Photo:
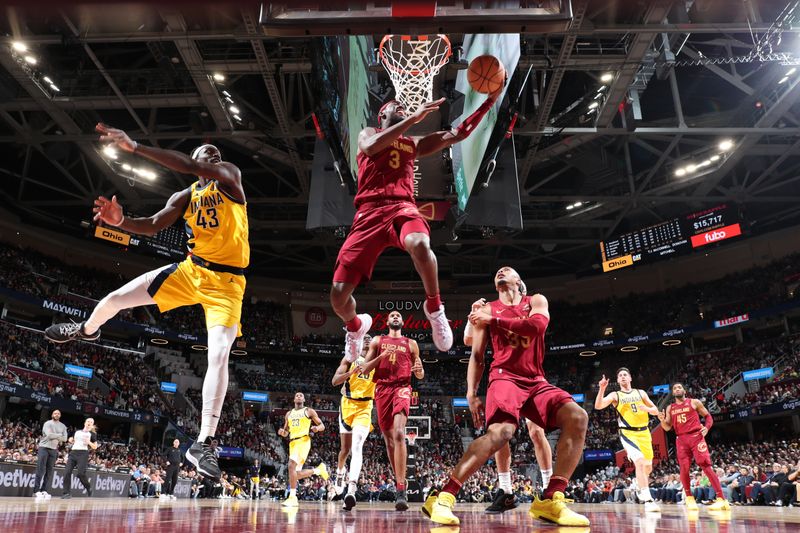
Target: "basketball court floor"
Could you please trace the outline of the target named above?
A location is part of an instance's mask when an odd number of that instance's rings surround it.
[[[352,513],[344,513],[337,503],[302,502],[299,509],[287,510],[281,508],[279,502],[224,500],[181,500],[169,502],[146,500],[77,498],[66,501],[55,499],[43,503],[17,498],[0,498],[0,530],[7,533],[16,532],[102,533],[109,532],[237,532],[360,533],[481,532],[583,532],[646,533],[687,532],[732,533],[736,532],[773,533],[800,531],[800,508],[736,507],[731,512],[711,513],[703,509],[696,513],[687,513],[682,506],[665,506],[660,514],[645,514],[641,506],[627,505],[574,505],[575,509],[588,516],[592,524],[591,528],[562,528],[532,519],[527,514],[527,505],[521,505],[516,511],[497,516],[483,514],[484,505],[458,505],[457,513],[461,519],[461,527],[441,527],[431,522],[420,513],[418,504],[414,504],[408,512],[398,513],[388,504],[360,504]]]

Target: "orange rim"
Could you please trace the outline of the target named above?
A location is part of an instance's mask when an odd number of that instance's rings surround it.
[[[386,54],[384,50],[385,44],[392,38],[396,36],[392,34],[388,34],[383,37],[379,46],[379,56],[382,63],[387,69],[403,74],[414,76],[425,75],[429,74],[433,68],[440,68],[445,65],[447,61],[452,54],[452,48],[448,36],[439,33],[439,37],[446,43],[446,51],[439,63],[429,68],[420,70],[418,69],[409,70],[398,67],[390,63],[386,59]],[[422,41],[426,41],[430,40],[429,35],[418,35],[415,40]],[[403,41],[411,41],[411,35],[401,35],[400,38]]]

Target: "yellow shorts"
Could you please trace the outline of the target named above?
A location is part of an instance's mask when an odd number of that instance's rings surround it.
[[[245,276],[213,271],[197,265],[188,258],[182,262],[171,265],[158,273],[148,289],[148,292],[163,313],[178,307],[199,304],[203,306],[206,317],[207,329],[219,325],[227,327],[237,325],[241,336],[241,317],[242,301],[246,284]]]
[[[630,460],[634,462],[640,459],[652,460],[654,455],[653,451],[651,434],[649,430],[635,431],[622,429],[619,432],[622,444]]]
[[[297,469],[299,470],[305,462],[310,451],[311,445],[311,439],[309,436],[305,436],[289,441],[289,459],[294,461],[297,465]]]
[[[339,427],[340,433],[351,433],[354,426],[359,426],[366,427],[372,430],[372,416],[373,400],[355,400],[342,396],[340,405],[339,416]]]

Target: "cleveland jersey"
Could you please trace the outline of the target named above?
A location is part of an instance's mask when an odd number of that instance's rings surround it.
[[[389,146],[371,157],[358,150],[357,156],[358,172],[358,189],[354,201],[356,208],[367,202],[385,201],[414,202],[414,163],[417,152],[416,144],[411,138],[400,136]]]
[[[696,410],[692,405],[692,400],[689,398],[685,398],[684,401],[671,404],[670,409],[670,413],[671,423],[677,435],[682,435],[701,432],[701,427],[699,416]]]
[[[376,384],[397,386],[410,385],[411,381],[411,368],[412,364],[411,339],[404,337],[395,338],[388,336],[381,336],[379,339],[379,349],[378,356],[386,355],[380,359],[380,362],[374,371],[373,378]]]
[[[489,327],[494,357],[491,367],[491,377],[501,377],[504,373],[509,373],[516,377],[531,379],[535,377],[544,377],[543,362],[545,349],[544,336],[549,319],[545,316],[537,313],[532,317],[542,323],[541,332],[533,337],[523,336],[493,324]],[[490,302],[490,310],[492,317],[505,318],[515,320],[528,318],[531,310],[530,296],[523,296],[518,305],[506,305],[498,300]]]
[[[216,181],[209,181],[204,187],[200,187],[199,182],[192,184],[190,201],[184,213],[185,228],[188,238],[187,245],[191,254],[209,262],[239,268],[247,268],[250,258],[248,221],[246,204],[238,202],[221,190]]]
[[[357,400],[371,399],[374,398],[375,384],[373,377],[375,373],[375,368],[367,374],[363,374],[355,372],[351,374],[349,378],[344,383],[341,390],[342,395],[347,398]],[[350,364],[349,370],[352,371],[354,367],[364,363],[364,357],[359,357],[356,361]]]
[[[290,440],[293,440],[309,436],[311,424],[311,420],[307,413],[307,408],[298,409],[293,409],[289,412],[288,417],[289,436]]]
[[[617,400],[616,408],[618,415],[618,424],[620,429],[640,429],[648,427],[649,419],[648,413],[644,410],[645,406],[642,396],[641,391],[637,389],[633,389],[627,392],[621,390],[616,392]]]

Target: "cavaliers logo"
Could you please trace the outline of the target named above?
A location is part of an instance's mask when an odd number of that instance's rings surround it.
[[[697,448],[699,452],[703,453],[707,452],[708,449],[707,444],[706,442],[702,442],[698,444]]]
[[[398,390],[397,395],[399,398],[404,399],[410,399],[411,397],[411,389],[410,387],[406,387]]]

